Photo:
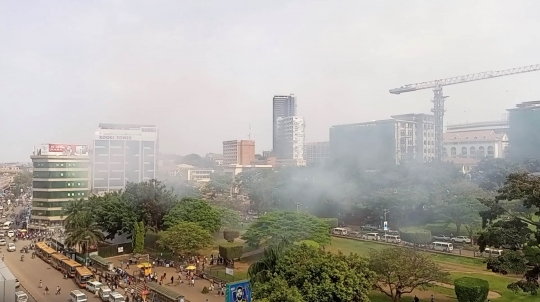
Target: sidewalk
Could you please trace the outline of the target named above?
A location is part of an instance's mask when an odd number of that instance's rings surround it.
[[[169,267],[170,268],[158,266],[153,268],[151,272],[155,272],[159,276],[163,275],[165,272],[167,276],[163,285],[169,289],[182,295],[188,300],[192,302],[206,301],[207,298],[209,302],[225,302],[225,296],[217,296],[217,292],[215,288],[213,293],[204,294],[202,293],[203,287],[210,287],[210,281],[202,279],[195,280],[195,284],[192,288],[183,277],[185,283],[181,283],[177,282],[178,274],[175,268]],[[107,260],[112,262],[115,267],[120,267],[120,260],[126,263],[130,255],[123,255],[121,256],[107,258]],[[129,269],[125,269],[125,264],[123,269],[131,275],[139,275],[140,270],[136,265],[132,265]],[[174,276],[174,284],[170,284],[170,276]],[[136,287],[135,290],[140,292],[141,288]],[[124,294],[124,290],[119,290],[120,294]],[[142,288],[142,284],[138,286]]]

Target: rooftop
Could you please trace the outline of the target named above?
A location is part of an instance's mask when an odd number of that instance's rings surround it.
[[[505,138],[505,134],[501,133],[497,133],[492,130],[479,130],[475,131],[466,131],[460,132],[444,133],[443,138],[445,142],[456,141],[454,142],[465,141],[494,141],[501,140]]]
[[[157,126],[155,125],[135,124],[114,124],[104,123],[100,123],[99,126],[100,129],[132,129],[149,128],[153,128]]]

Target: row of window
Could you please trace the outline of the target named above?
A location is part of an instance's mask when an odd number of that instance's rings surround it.
[[[89,164],[90,163],[80,162],[76,162],[72,163],[68,162],[34,162],[33,165],[34,168],[88,168]]]
[[[65,208],[70,202],[71,201],[65,202],[49,202],[37,201],[33,201],[32,204],[33,207],[52,208],[54,208],[58,207]]]
[[[31,213],[32,216],[63,216],[64,212],[63,210],[48,211],[40,210],[32,210]]]
[[[466,156],[477,156],[481,157],[486,156],[485,154],[485,150],[486,150],[483,146],[480,146],[477,151],[475,147],[470,147],[470,150],[466,147],[462,147],[461,150],[461,154],[459,155]],[[493,146],[489,146],[487,147],[487,156],[492,157],[494,156],[494,148]],[[452,147],[450,150],[450,156],[455,156],[457,155],[457,151],[456,147]],[[443,154],[447,155],[447,151],[446,148],[443,148]]]
[[[84,181],[76,182],[78,181],[34,181],[33,184],[33,188],[49,189],[50,188],[87,188],[88,186],[88,182]]]
[[[74,192],[48,192],[34,191],[33,194],[33,198],[53,199],[68,198],[83,198],[87,197],[88,193],[88,192],[84,191]]]
[[[88,178],[88,172],[84,171],[71,172],[51,171],[34,171],[33,174],[33,178]]]

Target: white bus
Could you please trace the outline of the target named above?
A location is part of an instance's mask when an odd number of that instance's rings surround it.
[[[332,234],[339,235],[346,235],[348,234],[348,230],[343,228],[333,228],[332,230]]]
[[[453,247],[452,243],[444,242],[434,242],[431,244],[431,248],[434,250],[449,252],[453,251]]]

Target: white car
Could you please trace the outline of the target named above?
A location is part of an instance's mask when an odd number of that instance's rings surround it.
[[[19,288],[20,287],[20,283],[18,279],[16,279],[15,284],[15,288]]]
[[[451,238],[451,241],[454,243],[471,243],[471,239],[466,236],[459,236]]]
[[[7,243],[5,239],[0,239],[0,246],[5,246]]]
[[[16,251],[16,247],[14,243],[9,243],[8,246],[7,250],[10,252],[14,252]]]
[[[8,230],[7,236],[10,238],[14,237],[15,234],[14,231],[10,230],[9,232]]]

